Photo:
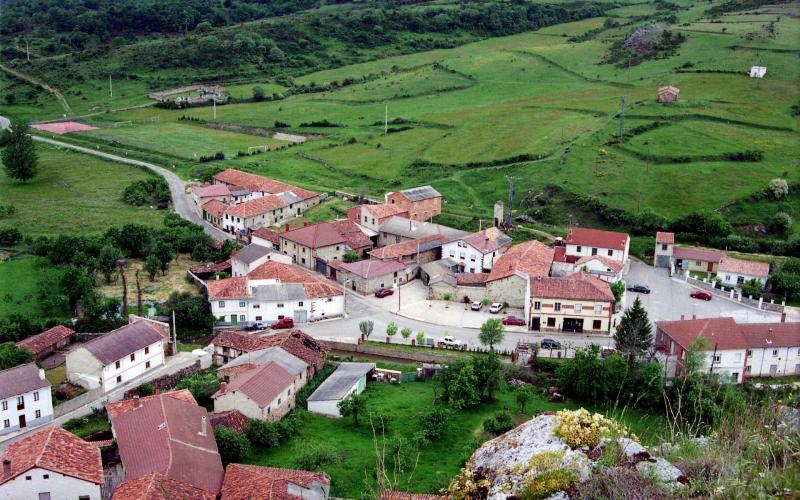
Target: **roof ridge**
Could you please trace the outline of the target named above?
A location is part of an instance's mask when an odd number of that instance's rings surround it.
[[[164,406],[164,402],[163,395],[159,395],[159,403],[161,410],[161,414],[164,421],[164,425],[167,432],[167,444],[169,459],[167,470],[169,472],[173,464],[173,455],[172,448],[170,442],[172,438],[168,419],[166,417],[166,411]]]
[[[48,429],[48,433],[47,438],[44,444],[41,449],[38,457],[33,463],[38,467],[41,459],[50,442],[53,433],[57,427],[53,426]]]

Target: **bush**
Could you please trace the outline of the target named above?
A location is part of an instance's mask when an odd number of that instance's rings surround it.
[[[301,449],[295,459],[294,465],[297,469],[315,471],[332,464],[339,462],[342,458],[342,454],[337,450],[314,443],[306,446]]]
[[[515,424],[511,415],[506,411],[498,413],[484,421],[483,424],[484,431],[492,434],[498,436],[514,428]]]
[[[419,413],[418,420],[418,424],[419,430],[416,435],[421,438],[423,442],[428,442],[435,441],[441,438],[451,427],[453,414],[451,410],[441,405],[435,404]]]
[[[155,392],[153,387],[152,384],[148,383],[143,383],[145,384],[141,384],[138,388],[138,392],[140,397],[144,397],[153,395]]]
[[[123,192],[123,201],[128,204],[134,206],[154,206],[158,208],[165,208],[169,203],[171,199],[171,195],[168,184],[164,178],[160,176],[155,176],[142,180],[136,181],[128,185]]]
[[[245,428],[245,435],[253,446],[260,449],[268,449],[277,447],[280,443],[278,430],[276,425],[265,421],[254,419],[249,419]]]
[[[785,179],[777,178],[771,180],[768,187],[768,190],[773,198],[773,199],[778,200],[784,198],[789,192],[789,187],[787,182]]]
[[[624,435],[627,431],[613,421],[608,419],[601,414],[597,413],[592,414],[583,408],[577,410],[563,410],[556,413],[556,424],[553,433],[574,449],[587,447],[592,449],[598,445],[602,437],[617,434]]]
[[[198,403],[198,404],[207,408],[213,408],[213,403],[211,396],[219,389],[219,384],[216,374],[213,370],[209,370],[195,373],[182,379],[176,384],[175,389],[188,389]]]
[[[665,497],[664,492],[651,481],[639,474],[635,469],[623,467],[611,467],[592,475],[588,481],[578,484],[574,493],[570,493],[570,498],[578,500],[592,500],[600,498],[613,499],[638,498],[647,499],[659,499]]]
[[[246,436],[232,429],[225,427],[218,427],[214,433],[218,448],[222,460],[223,466],[230,463],[241,462],[251,453],[251,446]]]
[[[22,240],[22,233],[16,228],[0,228],[0,245],[5,246],[11,246],[15,245]]]

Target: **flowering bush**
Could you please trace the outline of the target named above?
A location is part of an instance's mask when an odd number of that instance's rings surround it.
[[[627,430],[611,420],[598,413],[593,414],[582,408],[574,411],[566,410],[559,411],[556,415],[556,425],[553,432],[573,449],[587,447],[592,448],[598,445],[602,437],[613,435],[623,436],[627,434]]]
[[[489,479],[476,477],[469,468],[463,468],[459,474],[452,479],[446,491],[442,492],[457,500],[475,500],[487,497],[488,491],[492,484]]]

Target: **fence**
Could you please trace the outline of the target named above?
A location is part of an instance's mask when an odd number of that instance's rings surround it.
[[[759,309],[773,312],[782,313],[785,308],[785,302],[777,304],[772,300],[765,302],[763,298],[755,299],[742,296],[742,290],[730,287],[726,289],[723,285],[718,289],[715,282],[710,282],[706,279],[699,279],[688,276],[686,279],[687,283],[712,293],[718,296],[723,297],[740,302],[748,306]]]

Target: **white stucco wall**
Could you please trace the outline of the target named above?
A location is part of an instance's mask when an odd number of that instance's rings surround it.
[[[19,430],[20,416],[24,414],[26,426],[28,428],[44,424],[51,421],[53,417],[53,413],[51,393],[51,387],[47,387],[8,398],[0,401],[0,435],[12,432]],[[18,397],[23,397],[24,407],[22,410],[18,410]]]
[[[118,386],[123,384],[159,367],[164,364],[163,341],[160,340],[147,347],[136,351],[133,355],[135,359],[131,360],[131,355],[127,355],[119,360],[119,368],[116,367],[117,361],[113,362],[103,367],[102,372],[103,387],[106,392]],[[117,381],[117,377],[121,377],[121,381]]]
[[[624,250],[603,248],[604,247],[594,247],[582,245],[568,244],[566,246],[566,254],[576,256],[591,256],[594,248],[596,251],[595,255],[598,255],[613,259],[624,263],[627,261],[629,249],[629,238]]]
[[[717,277],[722,280],[723,285],[730,287],[730,286],[734,286],[738,287],[742,286],[738,283],[738,279],[741,277],[744,283],[756,279],[761,282],[763,288],[766,282],[766,278],[743,274],[725,271],[720,271],[717,273]]]
[[[794,347],[779,347],[757,348],[749,350],[747,365],[751,369],[745,373],[748,377],[757,376],[779,376],[800,374],[800,346]]]
[[[100,485],[85,481],[41,468],[34,468],[1,485],[0,486],[0,498],[12,500],[38,500],[40,493],[50,493],[50,500],[76,500],[82,496],[88,496],[90,500],[101,500]],[[44,479],[45,474],[50,477]],[[29,476],[31,480],[25,479]]]

